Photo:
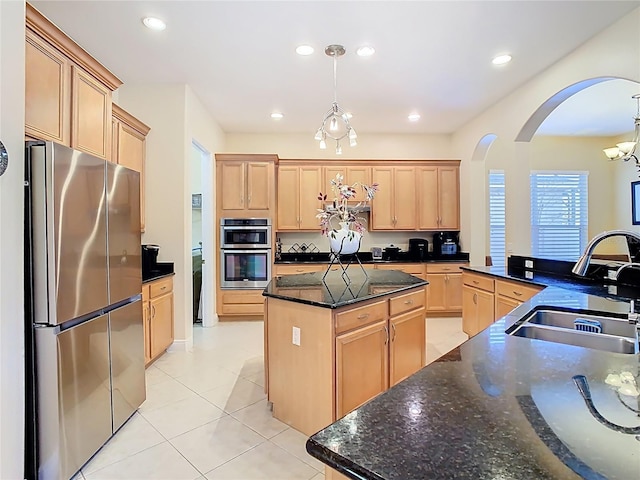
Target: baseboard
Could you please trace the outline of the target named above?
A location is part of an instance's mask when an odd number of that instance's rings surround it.
[[[193,335],[187,339],[180,340],[176,340],[168,347],[167,351],[173,352],[176,351],[182,351],[189,352],[193,350]]]

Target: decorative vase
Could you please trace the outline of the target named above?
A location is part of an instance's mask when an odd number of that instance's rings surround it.
[[[361,235],[359,232],[349,229],[349,222],[340,222],[341,229],[337,230],[332,230],[329,235],[330,241],[330,247],[332,252],[342,254],[351,254],[355,253],[359,250]]]

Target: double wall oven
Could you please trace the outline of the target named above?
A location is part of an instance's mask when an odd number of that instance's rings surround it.
[[[220,226],[221,257],[220,280],[220,287],[237,289],[248,288],[262,288],[266,287],[271,278],[271,220],[266,218],[222,218]]]

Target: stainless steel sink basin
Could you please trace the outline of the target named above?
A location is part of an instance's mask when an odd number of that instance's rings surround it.
[[[540,309],[532,312],[506,330],[507,334],[517,336],[548,341],[624,354],[639,354],[638,336],[636,326],[630,323],[625,319],[602,315],[583,314],[579,312],[548,309]]]

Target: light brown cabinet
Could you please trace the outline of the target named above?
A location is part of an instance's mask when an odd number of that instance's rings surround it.
[[[26,7],[25,86],[25,132],[27,137],[53,141],[108,160],[111,155],[111,126],[112,92],[123,83],[28,3]]]
[[[418,230],[459,230],[460,226],[459,217],[459,167],[455,165],[445,165],[441,166],[432,165],[416,167],[418,186]]]
[[[273,403],[273,416],[309,435],[344,415],[423,367],[425,363],[425,288],[420,287],[371,300],[363,304],[348,305],[334,310],[270,297],[266,298],[267,379],[269,400]],[[297,328],[298,344],[291,339]]]
[[[164,353],[169,346],[173,343],[174,337],[174,308],[173,277],[167,277],[144,284],[142,293],[143,299],[143,318],[145,321],[144,329],[145,337],[145,364],[147,365]]]
[[[322,204],[318,199],[318,195],[322,190],[322,167],[318,166],[284,165],[281,164],[278,169],[277,196],[277,231],[306,230],[320,230],[319,221],[316,216]]]
[[[370,229],[375,230],[416,230],[416,188],[415,167],[411,166],[381,166],[372,168],[372,183],[377,183],[381,186],[372,202],[371,224]]]
[[[323,168],[323,182],[321,192],[327,194],[327,200],[333,200],[334,194],[331,188],[330,181],[335,179],[337,174],[342,174],[344,178],[342,183],[350,185],[359,184],[356,189],[356,195],[348,202],[356,204],[365,200],[364,190],[359,185],[371,185],[371,167],[363,166],[329,166]]]
[[[264,312],[264,298],[262,295],[262,290],[250,289],[241,290],[223,289],[218,289],[217,304],[217,313],[221,318],[234,316],[253,317],[263,316]]]
[[[462,312],[462,272],[460,267],[468,264],[465,263],[428,263],[426,266],[426,280],[430,283],[427,287],[427,313],[458,313]]]
[[[145,172],[146,150],[146,136],[150,130],[150,128],[117,105],[113,104],[112,113],[112,138],[111,161],[136,171],[140,173],[140,228],[143,233],[145,227]]]
[[[533,285],[526,285],[520,282],[496,279],[495,282],[495,321],[511,312],[515,308],[532,297],[544,288]]]
[[[543,289],[543,287],[504,279],[499,279],[481,273],[464,271],[463,276],[463,329],[468,335],[472,336],[483,330],[496,320],[511,312],[514,308],[528,300]]]
[[[274,155],[252,155],[216,154],[218,216],[222,218],[227,217],[272,217],[272,211],[275,205],[275,163],[278,157]]]
[[[478,274],[466,272],[462,273],[463,287],[462,310],[463,331],[471,337],[475,335],[493,323],[494,319],[494,291],[495,287],[493,278]]]
[[[389,354],[387,350],[388,332],[386,316],[383,320],[349,332],[336,337],[336,417],[339,418],[358,407],[370,399],[389,388]]]

